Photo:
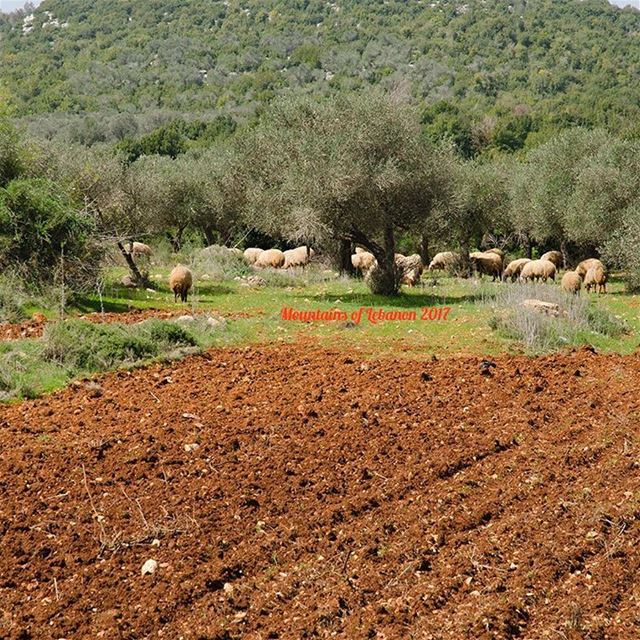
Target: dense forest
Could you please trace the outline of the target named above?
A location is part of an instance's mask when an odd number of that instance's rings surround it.
[[[259,0],[213,2],[208,0],[146,0],[137,2],[117,0],[46,0],[37,10],[0,16],[0,55],[2,91],[14,115],[30,115],[36,132],[51,135],[68,130],[85,142],[112,140],[151,130],[159,121],[148,115],[168,111],[175,115],[230,116],[245,122],[281,93],[291,91],[326,97],[373,86],[409,94],[421,108],[423,125],[432,137],[452,136],[463,154],[472,155],[489,147],[510,150],[534,146],[557,130],[572,126],[602,127],[625,136],[640,135],[640,11],[613,7],[605,0],[512,0],[499,2],[440,0],[406,2],[399,0]]]

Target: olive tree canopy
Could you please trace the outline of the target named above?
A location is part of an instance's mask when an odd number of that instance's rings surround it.
[[[394,260],[396,235],[400,231],[420,230],[431,210],[444,179],[438,163],[437,150],[421,137],[418,118],[412,109],[397,99],[377,94],[341,96],[322,104],[306,98],[277,102],[257,126],[240,140],[246,174],[250,217],[253,224],[266,233],[280,235],[291,241],[303,241],[310,244],[339,239],[358,243],[375,255],[381,272],[377,289],[379,293],[395,294],[398,289]]]

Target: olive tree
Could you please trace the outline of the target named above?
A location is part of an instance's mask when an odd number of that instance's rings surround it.
[[[561,134],[528,153],[524,161],[518,165],[511,191],[512,213],[512,222],[515,229],[539,243],[552,243],[563,251],[566,261],[566,244],[572,237],[568,215],[578,180],[586,164],[603,148],[610,144],[612,138],[605,132],[600,130],[572,129]]]
[[[240,139],[244,161],[249,220],[262,231],[297,242],[316,243],[343,240],[362,245],[376,257],[380,276],[372,282],[372,291],[396,295],[399,286],[395,265],[396,236],[399,231],[420,230],[438,196],[440,177],[435,149],[420,136],[419,120],[413,110],[396,99],[378,94],[340,96],[328,102],[320,103],[303,98],[278,102],[266,113],[257,127]]]
[[[106,148],[74,146],[63,148],[57,146],[49,150],[48,174],[63,185],[75,200],[82,203],[84,210],[94,218],[103,243],[115,243],[125,260],[135,281],[141,284],[146,282],[146,277],[139,270],[132,255],[131,244],[134,240],[156,231],[156,223],[146,200],[146,177],[142,172],[133,170]]]
[[[479,246],[484,235],[489,232],[499,230],[508,208],[508,199],[505,175],[498,164],[479,159],[466,160],[452,156],[442,156],[442,162],[448,160],[447,171],[450,180],[448,197],[440,199],[436,208],[436,221],[437,235],[445,237],[459,248],[462,261],[462,269],[465,274],[469,273],[469,253],[473,245]]]

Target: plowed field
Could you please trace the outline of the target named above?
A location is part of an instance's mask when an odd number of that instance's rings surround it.
[[[426,362],[370,360],[340,350],[330,351],[298,344],[215,351],[171,364],[107,375],[40,400],[0,407],[0,639],[189,639],[406,638],[445,640],[502,638],[631,639],[640,637],[640,356],[601,356],[586,350],[546,358],[498,357],[495,367],[482,367],[479,358],[450,358]],[[146,560],[156,560],[155,573],[140,574]]]

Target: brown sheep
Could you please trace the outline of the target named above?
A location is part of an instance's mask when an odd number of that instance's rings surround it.
[[[376,260],[373,254],[365,251],[361,251],[356,253],[351,256],[351,260],[353,267],[363,275],[367,273],[376,263]]]
[[[255,263],[258,257],[265,250],[258,248],[248,248],[244,250],[243,256],[247,263],[251,265]]]
[[[527,258],[520,258],[512,261],[508,264],[503,273],[503,280],[506,281],[509,277],[513,283],[518,279],[525,264],[532,261]]]
[[[143,256],[152,257],[153,251],[150,246],[144,243],[138,242],[133,242],[131,246],[131,253],[133,257]]]
[[[587,292],[590,292],[592,287],[596,290],[597,293],[606,293],[606,289],[607,275],[602,266],[594,263],[588,270],[585,276],[584,282]]]
[[[561,282],[561,288],[568,293],[579,294],[581,289],[582,284],[582,280],[578,274],[574,271],[567,271],[563,276]]]
[[[561,252],[556,250],[552,250],[545,253],[540,257],[540,260],[547,260],[553,263],[556,267],[556,268],[560,267],[563,263],[563,256]]]
[[[188,294],[193,282],[193,276],[191,271],[185,266],[181,265],[177,265],[171,272],[169,279],[169,287],[174,293],[174,302],[177,301],[179,295],[182,303],[187,302]]]
[[[504,251],[500,249],[496,248],[486,249],[485,253],[493,253],[500,256],[503,261],[504,261],[505,255],[506,255]]]
[[[283,252],[277,249],[270,249],[260,253],[255,262],[255,266],[259,268],[280,268],[284,266],[285,262],[285,256]]]
[[[588,270],[593,266],[600,266],[604,271],[604,266],[602,262],[598,259],[594,258],[589,258],[579,263],[575,270],[580,277],[584,279]]]
[[[492,281],[494,281],[501,278],[503,265],[501,257],[495,253],[479,252],[470,253],[470,262],[474,270],[481,276],[484,274],[492,276]]]
[[[419,283],[424,267],[421,257],[417,254],[413,254],[409,256],[401,256],[397,253],[395,261],[396,265],[400,269],[402,274],[401,279],[401,283],[412,287]]]
[[[459,262],[459,256],[453,252],[440,252],[435,255],[428,266],[428,271],[451,269]]]
[[[530,281],[537,281],[541,280],[545,282],[550,279],[555,281],[556,269],[554,264],[546,260],[534,260],[525,264],[521,272],[521,280],[525,282]]]

